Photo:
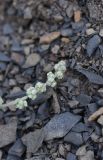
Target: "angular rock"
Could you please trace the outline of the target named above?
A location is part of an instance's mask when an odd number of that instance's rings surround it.
[[[82,118],[80,116],[74,115],[73,114],[69,112],[64,112],[66,113],[63,113],[59,115],[54,116],[46,125],[44,128],[45,134],[45,141],[50,140],[56,138],[60,138],[66,135],[77,122],[80,122],[78,121]]]
[[[90,38],[88,42],[86,48],[88,57],[89,56],[90,57],[94,52],[99,45],[101,41],[101,38],[97,35],[95,35],[91,38]]]
[[[8,153],[15,156],[21,157],[23,154],[25,150],[25,147],[20,139],[19,138],[9,150]]]
[[[72,132],[73,131],[69,132],[64,138],[64,141],[70,143],[74,145],[79,146],[83,144],[83,139],[81,134],[80,133]]]
[[[40,43],[44,43],[48,44],[55,40],[56,39],[60,36],[60,32],[56,31],[58,32],[52,32],[47,34],[40,37]]]
[[[36,63],[39,63],[40,59],[40,58],[39,54],[33,53],[29,55],[26,60],[25,64],[22,66],[25,68],[32,67],[38,64]]]
[[[77,160],[76,155],[72,153],[68,153],[66,159],[67,160]]]
[[[90,70],[87,70],[83,68],[79,69],[77,69],[78,71],[79,72],[86,76],[90,82],[95,84],[102,85],[103,85],[103,77],[98,74],[95,73]]]
[[[33,132],[31,132],[27,134],[22,137],[23,144],[27,147],[27,152],[31,153],[35,153],[41,146],[44,139],[44,130],[43,129],[39,129]]]
[[[11,123],[4,125],[0,125],[0,138],[1,136],[0,141],[0,148],[4,147],[5,146],[14,142],[16,138],[16,134],[17,124],[16,120]]]

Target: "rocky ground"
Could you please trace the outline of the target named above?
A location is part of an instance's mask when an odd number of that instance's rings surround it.
[[[0,160],[103,160],[103,107],[103,29],[102,22],[103,18],[103,0],[77,0],[37,0],[5,0],[0,2],[0,94],[6,102],[8,102],[17,98],[25,95],[25,90],[32,85],[39,81],[45,82],[47,73],[52,70],[54,64],[63,59],[67,61],[67,71],[62,81],[60,81],[55,89],[49,88],[46,93],[41,95],[34,101],[30,101],[27,110],[18,110],[13,106],[9,106],[4,111],[0,110]],[[89,117],[94,113],[93,117]]]

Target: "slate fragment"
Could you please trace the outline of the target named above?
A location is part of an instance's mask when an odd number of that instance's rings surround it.
[[[8,153],[15,156],[21,157],[23,154],[25,150],[25,147],[20,139],[19,138],[9,150]]]
[[[103,85],[103,77],[98,74],[91,71],[92,70],[87,70],[83,68],[79,69],[77,69],[78,71],[79,72],[86,76],[90,82],[98,85]]]
[[[50,140],[56,138],[60,138],[66,135],[77,122],[79,122],[79,121],[81,117],[73,114],[69,112],[66,112],[55,116],[48,122],[44,128],[45,134],[45,141]]]
[[[77,98],[76,98],[78,102],[79,102],[81,106],[86,106],[90,103],[91,99],[91,96],[89,96],[85,94],[79,94],[81,95],[77,96]]]
[[[5,62],[10,62],[12,60],[4,53],[0,52],[0,61]]]
[[[88,57],[89,56],[90,57],[94,52],[99,45],[101,41],[101,37],[100,39],[99,35],[95,35],[91,38],[90,38],[88,42],[86,48]]]
[[[12,122],[8,124],[4,125],[0,125],[0,148],[1,148],[9,144],[10,144],[15,141],[16,137],[17,122],[15,121],[13,122]]]
[[[31,153],[35,153],[41,146],[44,139],[44,130],[43,129],[39,129],[33,132],[31,132],[27,134],[22,137],[23,144],[27,147],[27,152]]]
[[[64,138],[64,141],[67,142],[68,142],[74,145],[79,146],[83,144],[83,139],[81,133],[71,132],[73,131],[69,132]]]

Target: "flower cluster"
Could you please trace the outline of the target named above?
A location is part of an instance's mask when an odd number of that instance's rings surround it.
[[[66,71],[66,65],[65,61],[61,61],[54,66],[54,71],[55,71],[54,73],[52,72],[47,73],[47,79],[46,83],[38,82],[36,83],[35,87],[31,87],[27,89],[26,94],[26,96],[22,98],[19,98],[14,101],[14,103],[16,106],[16,108],[22,109],[26,107],[27,107],[27,103],[26,99],[29,98],[33,100],[35,100],[39,94],[40,94],[46,91],[46,86],[55,87],[57,83],[56,80],[58,79],[62,79],[65,71]],[[3,106],[3,101],[1,97],[0,100],[0,107]]]
[[[62,79],[65,71],[66,71],[66,65],[65,61],[61,61],[54,66],[55,72],[55,77],[58,79]]]
[[[27,101],[21,98],[19,98],[15,100],[15,102],[16,108],[21,109],[25,108],[26,106],[27,108]]]
[[[50,71],[47,75],[47,82],[46,83],[48,86],[55,87],[57,83],[56,83],[55,79],[55,75],[51,72]]]

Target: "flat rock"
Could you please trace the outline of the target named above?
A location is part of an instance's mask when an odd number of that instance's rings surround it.
[[[1,136],[0,141],[0,148],[4,147],[5,146],[14,142],[16,138],[16,134],[17,124],[16,120],[11,123],[4,125],[0,125],[0,138]]]
[[[67,160],[77,160],[76,155],[72,153],[68,153],[66,159]]]
[[[55,40],[56,39],[60,36],[60,32],[56,31],[58,32],[54,32],[48,33],[40,37],[40,43],[43,43],[46,44],[44,43],[48,44]]]
[[[82,132],[86,132],[88,130],[86,125],[84,123],[80,122],[79,123],[75,125],[72,129],[73,132],[79,132],[77,133]]]
[[[79,133],[74,132],[70,132],[64,137],[64,141],[72,144],[78,146],[82,145],[83,143],[82,135]]]
[[[22,66],[25,68],[32,67],[36,65],[38,62],[39,64],[40,58],[39,54],[35,53],[33,53],[29,55],[26,60],[25,64]]]
[[[44,128],[45,132],[45,141],[50,140],[56,138],[60,138],[66,135],[71,129],[81,118],[80,116],[74,115],[73,114],[69,112],[64,112],[66,113],[63,113],[59,115],[54,116],[46,125]]]
[[[8,153],[15,156],[21,157],[23,154],[25,150],[25,147],[20,139],[19,138],[9,150]]]
[[[78,71],[79,72],[86,76],[90,82],[95,84],[102,85],[103,85],[103,77],[100,75],[90,70],[89,70],[82,68],[81,69],[77,69]]]
[[[85,94],[81,94],[77,97],[77,101],[80,103],[81,106],[86,106],[90,103],[91,99],[91,96],[89,96]]]
[[[27,147],[27,152],[31,153],[35,153],[41,146],[44,139],[44,130],[42,129],[38,130],[40,129],[37,130],[33,132],[31,132],[27,134],[22,137],[23,144]]]
[[[89,56],[90,57],[92,55],[99,45],[101,41],[101,37],[100,39],[99,35],[95,35],[91,38],[90,38],[88,42],[86,48],[88,57]]]

